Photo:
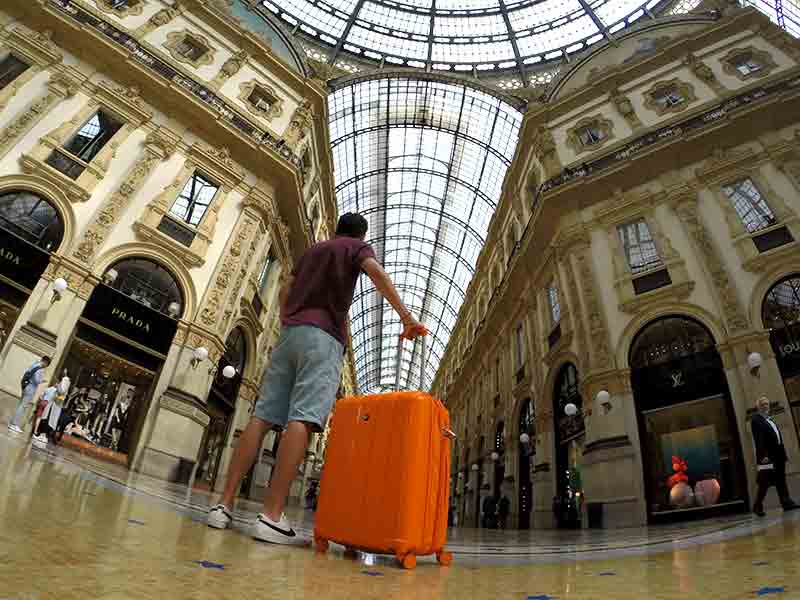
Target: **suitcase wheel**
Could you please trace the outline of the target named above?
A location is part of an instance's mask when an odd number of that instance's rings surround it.
[[[417,562],[416,554],[410,553],[401,558],[402,557],[397,557],[401,563],[403,568],[409,570],[415,569]]]
[[[438,563],[443,566],[448,566],[452,563],[453,559],[452,553],[444,551],[441,551],[436,554]]]
[[[328,552],[329,544],[328,540],[320,538],[315,538],[315,547],[317,552],[324,553]]]

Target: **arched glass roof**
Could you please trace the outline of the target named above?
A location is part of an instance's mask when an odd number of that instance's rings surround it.
[[[304,34],[334,49],[331,63],[342,52],[379,62],[423,68],[461,71],[505,69],[525,70],[530,66],[578,52],[645,16],[661,11],[675,0],[261,0],[262,5]]]
[[[500,195],[503,181],[516,149],[522,115],[515,107],[486,92],[462,84],[426,79],[400,77],[358,80],[332,92],[329,98],[331,138],[339,213],[360,212],[369,221],[368,241],[396,284],[405,304],[430,330],[427,347],[428,360],[423,382],[419,378],[421,344],[407,342],[401,355],[399,381],[402,388],[427,389],[432,382],[455,324]],[[392,388],[398,380],[396,348],[402,325],[390,305],[380,298],[371,282],[362,276],[358,284],[351,313],[353,348],[360,391],[367,394]]]

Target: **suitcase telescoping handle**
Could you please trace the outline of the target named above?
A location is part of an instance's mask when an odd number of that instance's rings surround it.
[[[419,380],[421,386],[424,379],[427,356],[427,341],[426,339],[427,335],[421,336],[420,361],[420,376]],[[395,387],[396,391],[400,391],[400,381],[401,373],[400,369],[404,338],[400,337],[398,341],[396,364],[396,378]],[[454,432],[447,428],[443,428],[442,432],[444,436],[452,440],[456,440],[456,436]]]
[[[421,386],[424,379],[427,359],[427,335],[423,335],[418,338],[421,340],[420,357],[420,375],[419,380]],[[400,337],[398,340],[398,345],[396,357],[396,373],[395,390],[400,392],[401,364],[404,338]]]

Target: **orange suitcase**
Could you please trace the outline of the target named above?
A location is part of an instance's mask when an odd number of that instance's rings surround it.
[[[379,554],[394,554],[405,568],[415,568],[417,556],[436,554],[439,564],[448,565],[453,557],[444,551],[448,522],[451,430],[448,411],[440,401],[423,392],[394,392],[378,395],[344,398],[337,403],[333,415],[315,522],[315,543],[318,550],[326,552],[329,540],[343,545],[349,550],[358,550]]]

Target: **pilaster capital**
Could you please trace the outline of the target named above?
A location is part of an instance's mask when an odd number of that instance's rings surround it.
[[[273,224],[277,219],[276,215],[277,211],[275,207],[274,198],[257,186],[253,186],[243,200],[245,208],[251,208],[257,212],[262,220],[268,225]]]
[[[53,73],[47,83],[50,91],[62,97],[69,98],[75,95],[80,89],[82,82],[78,77],[60,70]]]

